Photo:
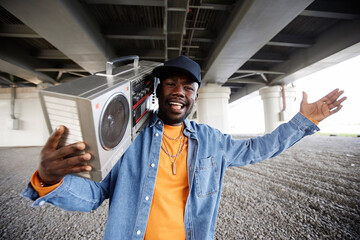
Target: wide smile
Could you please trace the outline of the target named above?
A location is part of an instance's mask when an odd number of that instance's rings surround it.
[[[170,108],[173,112],[181,112],[183,111],[185,107],[185,103],[184,103],[180,101],[177,101],[171,100],[169,101],[168,101]]]
[[[172,108],[176,110],[179,110],[183,108],[184,106],[184,104],[177,102],[169,102],[169,103],[171,107]]]

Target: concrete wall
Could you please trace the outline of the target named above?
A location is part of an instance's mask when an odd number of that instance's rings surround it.
[[[11,117],[11,89],[0,88],[0,147],[19,146],[40,146],[44,144],[49,135],[43,115],[38,94],[38,89],[34,88],[16,88],[15,112],[15,116],[19,121],[19,129],[13,129],[13,120]]]

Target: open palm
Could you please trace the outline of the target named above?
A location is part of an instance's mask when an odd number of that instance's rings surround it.
[[[308,103],[307,97],[308,98],[307,94],[303,91],[303,97],[300,108],[300,112],[301,112],[307,116],[319,122],[331,115],[339,111],[342,107],[341,103],[346,100],[346,97],[338,98],[345,92],[343,91],[339,91],[339,89],[335,89],[324,97],[313,103]]]

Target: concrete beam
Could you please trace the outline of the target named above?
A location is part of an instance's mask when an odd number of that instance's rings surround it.
[[[67,72],[86,72],[87,74],[87,71],[80,68],[72,67],[74,68],[66,67],[62,67],[58,68],[36,68],[35,70],[39,72],[64,72],[62,73]]]
[[[360,54],[360,30],[360,20],[354,21],[345,21],[338,24],[318,38],[313,46],[309,48],[296,51],[290,56],[290,60],[276,66],[269,70],[289,73],[282,76],[279,76],[271,81],[271,85],[275,85],[283,83],[291,83],[300,78],[315,72],[331,66],[356,56]]]
[[[359,11],[360,7],[360,1],[338,1],[320,0],[316,0],[305,10],[299,15],[306,16],[322,18],[341,19],[348,20],[352,20],[359,19],[360,17]]]
[[[0,60],[0,71],[5,71],[10,74],[27,80],[28,81],[37,85],[43,82],[55,83],[55,80],[48,76],[42,73],[37,72],[31,68],[26,65],[16,61],[17,60],[11,59],[3,60],[1,55]]]
[[[334,12],[319,11],[311,10],[305,10],[299,15],[304,16],[306,16],[322,18],[341,19],[346,20],[351,20],[358,19],[360,16],[359,14],[340,13]]]
[[[178,2],[172,1],[167,1],[167,4],[164,10],[168,12],[164,18],[164,22],[167,21],[166,26],[166,47],[167,55],[168,59],[181,55],[183,43],[184,36],[186,33],[186,23],[187,15],[189,11],[189,4],[190,0]],[[176,34],[176,36],[172,35],[171,32],[178,32],[181,34]],[[180,10],[170,10],[173,9],[184,9],[184,11]]]
[[[232,93],[230,97],[229,103],[231,103],[237,100],[257,91],[261,88],[267,86],[264,84],[260,84],[261,83],[257,84],[250,84],[252,85],[246,84],[244,88],[241,88],[241,90],[235,93]]]
[[[271,71],[288,73],[283,75],[272,78],[270,85],[278,85],[283,83],[288,84],[308,75],[334,65],[356,56],[360,55],[360,32],[356,30],[360,28],[360,20],[347,22],[342,22],[318,38],[313,46],[306,49],[300,49],[290,56],[289,60],[269,70]],[[248,86],[231,95],[230,102],[234,101],[260,89],[261,88],[255,85]]]
[[[306,48],[312,46],[314,43],[315,42],[311,39],[307,38],[303,36],[292,35],[284,34],[277,34],[269,43],[268,41],[267,45],[276,46],[295,47],[302,48]]]
[[[25,1],[17,0],[3,0],[2,5],[5,9],[14,15],[55,47],[62,52],[72,60],[89,72],[93,73],[105,69],[106,61],[114,57],[114,51],[111,49],[95,26],[96,26],[88,16],[78,1],[64,0],[52,0],[54,1],[40,0]]]
[[[135,39],[154,40],[165,40],[165,36],[162,28],[145,28],[116,26],[112,26],[107,28],[108,29],[103,33],[106,38],[117,39]]]
[[[251,62],[271,62],[276,63],[283,62],[287,60],[288,60],[288,56],[284,54],[280,53],[272,52],[259,52],[261,53],[257,53],[251,57],[248,61]]]
[[[164,51],[159,49],[119,49],[121,50],[117,51],[117,55],[120,56],[135,55],[139,56],[140,59],[158,59],[162,61],[164,60]]]
[[[101,4],[120,5],[124,5],[143,6],[164,6],[164,1],[166,0],[86,0],[84,1],[88,4]]]
[[[241,70],[237,70],[236,73],[240,73],[243,74],[248,73],[263,74],[272,74],[281,75],[285,73],[283,72],[268,71],[264,70],[245,70],[239,69]]]
[[[69,58],[63,54],[63,53],[56,49],[41,49],[36,53],[35,57],[41,59],[47,59],[64,60],[68,60]]]
[[[0,24],[0,37],[20,38],[41,38],[41,36],[39,35],[26,25],[12,24]]]
[[[231,79],[224,84],[232,83],[236,83],[249,84],[259,84],[264,85],[265,83],[266,82],[262,79],[252,78],[241,78],[241,77],[239,78],[235,77]]]
[[[229,23],[224,24],[228,28],[218,36],[223,36],[218,40],[215,48],[210,55],[210,57],[205,67],[204,83],[215,83],[222,84],[237,70],[261,48],[268,42],[288,24],[314,0],[293,1],[273,0],[274,1],[258,0],[246,0],[244,1],[239,1],[233,12],[234,12],[230,19]]]
[[[137,55],[142,59],[160,59],[162,62],[164,59],[164,55],[163,50],[145,49],[120,49],[116,52],[118,56]],[[56,49],[43,49],[39,51],[38,51],[35,56],[40,59],[69,59],[68,57],[63,54],[63,53]]]
[[[0,45],[0,71],[5,72],[18,77],[26,80],[35,84],[39,84],[43,82],[55,83],[55,80],[47,75],[36,71],[34,66],[51,67],[47,63],[33,58],[27,52],[27,50],[7,39],[3,39]]]
[[[164,7],[165,3],[165,0],[86,0],[84,1],[88,4],[101,4],[118,5],[122,5],[141,6],[147,6]],[[227,11],[231,10],[231,5],[229,5],[218,3],[204,3],[199,6],[197,5],[190,5],[189,8],[200,9],[214,10],[221,11]],[[186,11],[185,7],[182,10]]]

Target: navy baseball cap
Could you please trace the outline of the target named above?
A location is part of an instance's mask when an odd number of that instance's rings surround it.
[[[201,82],[201,70],[199,64],[189,58],[185,56],[180,56],[173,58],[165,62],[163,66],[160,66],[153,69],[153,75],[161,80],[162,79],[172,73],[185,73],[189,74],[195,82],[197,82],[200,86]]]

